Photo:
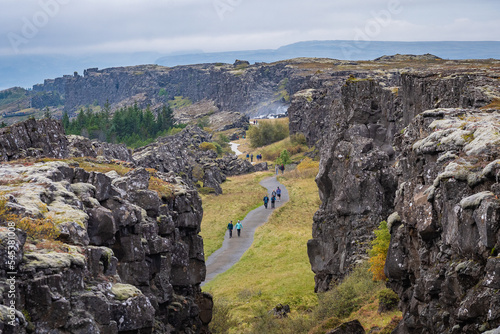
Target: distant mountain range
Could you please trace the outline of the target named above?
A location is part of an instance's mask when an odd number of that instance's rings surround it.
[[[370,60],[384,55],[403,54],[424,54],[429,53],[445,59],[475,59],[500,58],[500,42],[496,41],[474,42],[393,42],[371,41],[310,41],[291,44],[276,49],[218,52],[214,53],[192,52],[181,54],[162,55],[157,53],[108,54],[79,56],[39,55],[0,56],[0,90],[16,86],[27,88],[38,83],[43,83],[44,79],[53,78],[65,75],[72,75],[75,71],[82,73],[84,69],[95,67],[101,68],[147,64],[155,64],[170,66],[205,63],[232,63],[237,59],[247,60],[252,63],[259,62],[270,62],[299,57],[309,57],[330,58],[346,60]]]

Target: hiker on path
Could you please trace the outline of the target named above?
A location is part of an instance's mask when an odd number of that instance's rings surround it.
[[[281,188],[280,190],[279,185],[276,190],[277,198],[278,196],[278,201],[282,200],[281,199]]]
[[[284,164],[283,163],[280,168],[283,175],[285,168]]]
[[[235,227],[237,231],[237,236],[240,237],[241,230],[242,226],[241,222],[238,219],[237,225],[236,223]]]
[[[274,210],[275,206],[276,196],[272,196],[271,199],[271,208],[273,208]]]
[[[269,197],[266,195],[268,194],[266,194],[263,199],[265,208],[267,209],[269,200]]]
[[[230,222],[227,227],[227,228],[229,231],[229,238],[232,238],[233,224],[231,220]]]
[[[271,196],[276,198],[277,193],[274,189],[271,194]]]
[[[277,176],[279,172],[279,166],[277,163],[275,166],[275,172]]]

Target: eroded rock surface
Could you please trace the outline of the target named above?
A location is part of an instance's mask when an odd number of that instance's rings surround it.
[[[8,198],[7,205],[17,214],[40,218],[51,218],[61,232],[61,244],[44,245],[41,241],[28,238],[18,229],[12,229],[14,237],[9,237],[7,226],[16,226],[17,219],[5,221],[0,229],[0,240],[13,240],[16,256],[11,267],[7,266],[9,256],[3,242],[0,249],[1,263],[1,302],[7,307],[12,299],[16,306],[15,326],[7,325],[8,310],[2,309],[3,333],[41,333],[204,333],[211,318],[211,296],[201,293],[200,285],[205,276],[203,241],[199,234],[202,212],[201,201],[196,190],[171,173],[151,173],[143,168],[134,169],[122,176],[115,173],[104,174],[81,169],[74,164],[55,161],[30,165],[14,164],[0,165],[1,192]],[[15,272],[15,296],[9,296],[10,286],[7,272]],[[151,177],[164,186],[164,191],[150,190]]]
[[[366,249],[379,222],[386,219],[392,225],[392,241],[386,269],[390,279],[390,286],[400,295],[404,317],[398,333],[477,333],[498,327],[498,301],[491,284],[495,284],[498,232],[496,170],[498,135],[498,116],[495,110],[479,109],[500,98],[497,72],[481,69],[481,63],[471,64],[445,63],[431,58],[429,68],[392,68],[392,59],[385,59],[387,66],[383,71],[346,71],[329,69],[317,74],[313,83],[292,96],[292,104],[289,109],[291,133],[305,133],[308,143],[319,148],[321,159],[317,182],[322,203],[314,218],[313,237],[308,244],[308,252],[316,283],[316,291],[325,291],[345,276],[357,262],[367,258]]]
[[[399,217],[391,222],[391,244],[386,263],[386,274],[389,278],[389,286],[399,293],[404,319],[396,333],[478,333],[500,326],[500,315],[498,287],[500,283],[498,249],[500,245],[500,188],[498,182],[500,171],[499,149],[500,145],[500,113],[461,109],[438,109],[424,112],[413,120],[405,131],[397,136],[396,142],[402,151],[396,169],[400,180],[395,203],[395,209]]]

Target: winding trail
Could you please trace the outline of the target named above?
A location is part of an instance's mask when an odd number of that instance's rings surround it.
[[[254,238],[255,230],[260,226],[267,222],[269,217],[274,209],[270,208],[271,204],[270,201],[267,210],[263,204],[257,208],[249,212],[245,218],[241,222],[242,224],[241,237],[237,237],[236,229],[233,232],[233,237],[229,239],[229,234],[227,230],[222,247],[209,256],[206,262],[207,271],[205,280],[202,284],[202,286],[210,281],[217,275],[226,271],[239,261],[245,251],[249,249],[253,242]],[[276,176],[263,179],[259,184],[267,189],[268,195],[270,197],[271,192],[279,186],[282,191],[281,197],[281,201],[276,201],[276,208],[278,208],[286,203],[289,199],[288,191],[284,186],[277,181]],[[233,221],[234,226],[237,223]]]
[[[237,156],[242,154],[244,153],[240,151],[239,152],[238,147],[240,144],[237,144],[233,142],[231,142],[229,143],[232,150]]]

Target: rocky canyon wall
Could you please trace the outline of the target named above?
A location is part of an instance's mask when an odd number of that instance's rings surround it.
[[[392,229],[391,250],[387,259],[387,273],[390,279],[390,286],[400,295],[404,319],[400,326],[400,333],[473,333],[498,326],[490,277],[496,279],[495,248],[498,219],[494,209],[498,203],[487,177],[483,177],[484,182],[466,190],[462,187],[455,195],[438,195],[439,201],[429,201],[420,193],[432,184],[436,185],[435,178],[461,158],[461,147],[444,145],[433,155],[416,155],[413,144],[427,135],[432,136],[424,126],[411,131],[413,137],[403,144],[401,139],[406,127],[421,119],[418,115],[429,109],[444,108],[467,108],[463,115],[473,114],[499,96],[498,74],[480,70],[444,69],[405,71],[397,70],[335,73],[324,79],[319,87],[300,91],[292,97],[292,104],[289,110],[291,133],[304,132],[309,143],[319,147],[321,158],[319,174],[316,179],[322,203],[314,218],[313,237],[308,243],[308,251],[312,269],[315,273],[316,291],[325,291],[345,276],[358,261],[365,259],[367,246],[380,222],[391,217]],[[491,147],[492,143],[478,142],[479,146],[489,147],[487,157],[477,157],[483,169],[496,158]],[[476,204],[464,209],[458,204],[469,196]],[[451,158],[442,158],[436,171],[429,163],[439,160],[439,153]],[[446,118],[447,112],[438,112],[432,116],[436,119]],[[469,139],[480,134],[461,133]],[[460,270],[470,273],[473,277],[463,277]],[[493,117],[480,123],[495,122]],[[488,246],[483,245],[482,237],[488,240]],[[421,207],[416,209],[417,196]],[[486,198],[484,205],[475,196],[482,199]],[[410,162],[405,156],[415,156]],[[475,292],[465,292],[475,286]]]
[[[0,166],[0,238],[2,242],[0,248],[0,333],[202,333],[207,332],[212,310],[212,298],[201,292],[200,285],[205,276],[203,241],[199,233],[203,212],[200,198],[191,179],[181,177],[176,170],[164,168],[160,171],[142,167],[124,146],[94,142],[78,137],[65,137],[59,122],[51,120],[28,121],[0,130],[0,151],[3,162]],[[188,166],[191,161],[183,154],[177,164]],[[50,237],[49,231],[58,232],[57,241]],[[183,135],[191,137],[187,129]]]

